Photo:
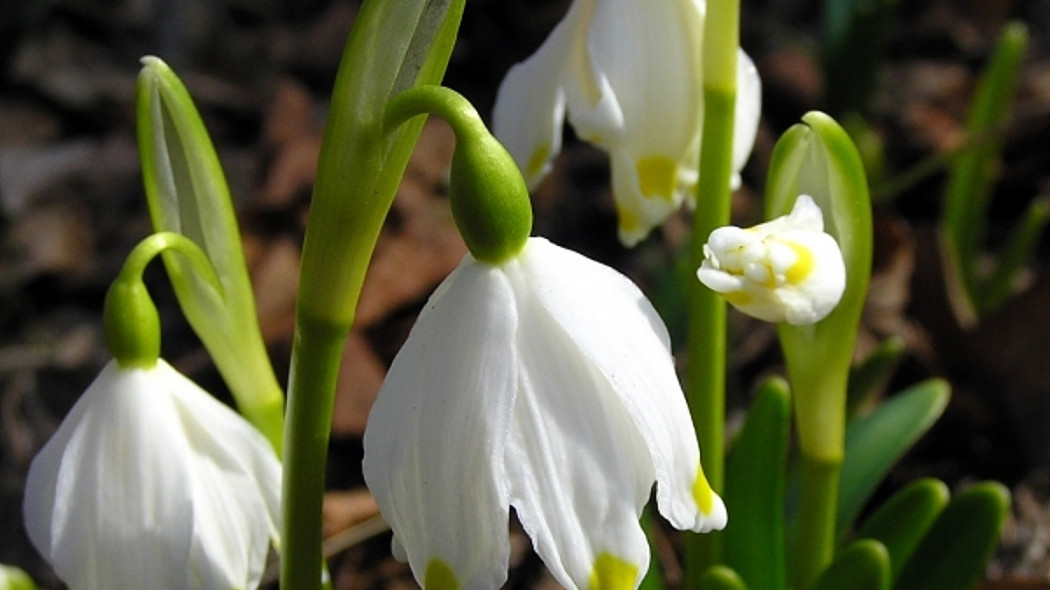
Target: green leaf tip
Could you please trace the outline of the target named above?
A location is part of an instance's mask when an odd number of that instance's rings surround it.
[[[522,250],[531,232],[533,217],[527,186],[513,158],[489,131],[472,105],[461,95],[450,89],[435,85],[416,87],[397,96],[388,103],[384,127],[389,132],[408,119],[421,114],[435,114],[447,120],[456,135],[456,146],[451,167],[450,180],[451,207],[459,230],[471,253],[477,260],[492,264],[499,264],[516,255]]]
[[[999,482],[981,482],[957,494],[944,509],[902,570],[894,590],[924,590],[928,588],[948,588],[964,590],[975,587],[984,575],[986,565],[995,549],[1010,507],[1010,491]]]
[[[890,590],[890,555],[883,544],[873,539],[862,539],[851,544],[840,552],[811,588],[811,590]]]
[[[705,571],[701,577],[699,583],[700,590],[748,590],[748,587],[738,573],[731,568],[723,565],[716,565]]]
[[[856,538],[869,538],[881,542],[886,548],[890,556],[892,579],[897,579],[904,565],[909,559],[940,513],[949,502],[950,492],[944,483],[934,478],[923,478],[913,482],[896,493],[874,511],[856,531]]]

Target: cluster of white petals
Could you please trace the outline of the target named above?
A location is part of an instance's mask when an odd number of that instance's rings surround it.
[[[727,518],[723,502],[707,485],[689,412],[675,373],[666,328],[638,287],[616,271],[539,238],[531,238],[519,256],[497,266],[477,262],[469,255],[433,294],[394,363],[368,419],[363,473],[394,533],[394,553],[409,561],[420,585],[428,589],[492,590],[506,580],[509,554],[508,525],[511,506],[553,575],[565,588],[634,589],[649,566],[649,549],[638,519],[655,483],[659,510],[675,527],[703,532],[724,527]]]
[[[276,540],[281,476],[280,462],[266,440],[250,424],[160,359],[151,369],[123,368],[111,360],[74,406],[60,427],[31,464],[25,491],[24,512],[26,529],[34,546],[52,564],[59,577],[76,590],[152,589],[167,590],[212,589],[253,589],[258,586],[272,539]]]
[[[790,214],[746,229],[733,226],[718,228],[710,236],[704,247],[705,259],[696,274],[703,284],[724,296],[728,302],[746,314],[770,322],[786,322],[793,325],[812,324],[826,317],[839,302],[845,289],[846,275],[842,253],[834,238],[823,231],[824,224],[821,210],[808,195],[800,195]]]
[[[509,71],[498,92],[493,119],[494,132],[515,159],[531,188],[547,174],[561,147],[562,127],[567,116],[578,136],[610,153],[613,191],[619,217],[619,236],[626,245],[636,245],[685,201],[693,202],[693,188],[697,182],[703,107],[701,48],[706,4],[704,0],[575,0],[566,15],[535,54]],[[759,122],[761,93],[759,76],[751,60],[741,50],[738,61],[738,81],[733,152],[734,171],[738,172],[749,157]]]

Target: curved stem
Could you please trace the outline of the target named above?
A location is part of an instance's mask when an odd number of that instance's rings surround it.
[[[164,251],[174,251],[180,254],[197,274],[215,289],[221,297],[223,291],[223,287],[207,255],[194,241],[179,233],[166,231],[152,234],[138,243],[129,254],[118,276],[123,279],[129,279],[140,280],[146,266],[155,258]]]

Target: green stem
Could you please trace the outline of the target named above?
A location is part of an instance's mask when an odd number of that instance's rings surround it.
[[[703,258],[703,246],[712,230],[730,223],[732,161],[736,91],[737,52],[739,44],[739,0],[713,0],[708,2],[703,44],[704,88],[704,124],[702,136],[696,211],[693,226],[691,249],[692,268],[698,268]],[[689,301],[689,357],[686,389],[691,413],[702,452],[702,460],[708,481],[716,492],[722,491],[724,476],[724,445],[726,345],[726,307],[722,297],[692,280]],[[720,540],[717,534],[689,535],[686,541],[686,587],[695,589],[703,572],[720,561]]]
[[[842,463],[840,459],[830,459],[813,456],[802,450],[801,455],[802,477],[798,527],[794,534],[796,535],[794,567],[791,573],[792,587],[801,590],[809,588],[832,560],[835,544],[835,531],[839,477]]]
[[[322,578],[318,564],[323,563],[320,540],[326,463],[336,381],[349,326],[315,318],[299,308],[290,375],[289,391],[299,393],[289,397],[282,493],[283,526],[282,533],[282,566],[281,587],[305,590],[319,587]]]

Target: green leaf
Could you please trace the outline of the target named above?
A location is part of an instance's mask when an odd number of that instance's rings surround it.
[[[877,397],[885,388],[897,367],[905,348],[904,342],[900,337],[892,336],[882,342],[858,365],[851,370],[849,377],[847,392],[847,413],[848,417],[854,417],[875,401]]]
[[[222,168],[202,120],[186,88],[171,69],[157,57],[146,57],[138,79],[137,92],[138,140],[147,200],[155,231],[181,233],[203,250],[218,279],[218,285],[194,270],[182,257],[172,252],[163,253],[164,262],[183,312],[214,360],[245,416],[258,427],[279,452],[282,444],[284,396],[272,369],[258,326],[253,292],[244,259],[240,234]]]
[[[699,582],[699,590],[747,590],[748,586],[733,569],[723,565],[717,565],[705,571]]]
[[[985,235],[985,222],[1002,146],[1002,129],[1009,117],[1028,40],[1028,32],[1023,24],[1015,22],[1006,27],[988,66],[979,81],[967,123],[967,135],[974,141],[959,154],[950,170],[941,224],[941,231],[952,283],[950,289],[952,305],[961,322],[973,323],[981,312],[977,298],[981,277],[977,274],[978,260]]]
[[[924,478],[914,482],[896,493],[865,520],[856,533],[856,538],[869,538],[881,542],[889,553],[892,572],[891,579],[896,580],[899,576],[901,570],[933,523],[949,501],[950,494],[946,485],[941,481],[931,478]]]
[[[848,529],[885,475],[896,462],[932,425],[943,412],[950,395],[949,384],[943,380],[933,379],[918,384],[892,397],[875,409],[870,415],[851,424],[846,433],[846,455],[840,479],[840,492],[837,525],[838,536]]]
[[[362,3],[341,60],[335,83],[321,148],[311,204],[310,219],[304,240],[298,310],[316,320],[347,332],[352,324],[364,278],[379,234],[425,120],[423,116],[401,126],[393,133],[385,134],[383,119],[389,99],[414,86],[439,83],[444,75],[462,15],[465,0],[373,0]]]
[[[726,485],[723,497],[729,511],[733,516],[733,524],[722,533],[724,541],[724,563],[740,573],[750,587],[774,590],[786,588],[784,512],[785,477],[790,428],[790,399],[787,384],[781,379],[775,378],[767,381],[760,389],[748,412],[747,420],[735,442],[727,462]]]
[[[853,543],[840,552],[811,588],[811,590],[890,590],[890,556],[885,547],[878,541],[871,539],[863,539]]]
[[[1017,291],[1022,278],[1026,261],[1031,257],[1041,238],[1050,219],[1050,197],[1041,196],[1031,202],[1025,214],[1009,234],[1008,240],[997,257],[995,267],[991,275],[982,287],[980,294],[980,308],[987,313],[997,309]]]
[[[1010,505],[1010,492],[998,482],[982,482],[956,495],[942,512],[902,570],[894,590],[936,590],[943,589],[964,590],[975,587],[984,575],[986,565],[996,546]]]

